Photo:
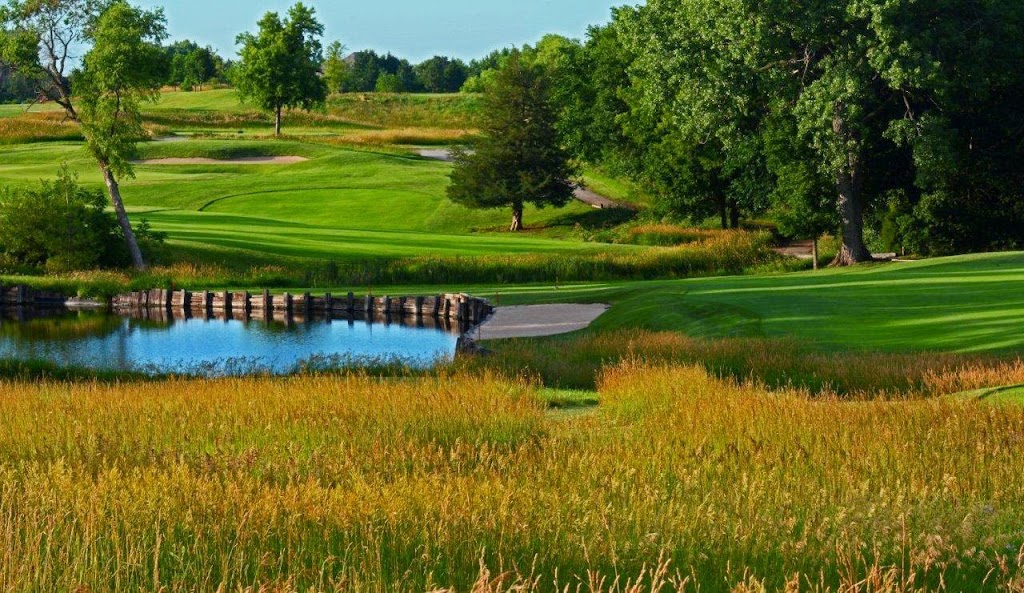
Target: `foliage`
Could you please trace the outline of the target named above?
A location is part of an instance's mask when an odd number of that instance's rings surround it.
[[[242,46],[239,53],[241,60],[237,67],[235,82],[241,98],[253,102],[259,107],[276,115],[276,132],[280,134],[282,110],[300,108],[308,111],[324,104],[327,94],[326,84],[318,73],[323,60],[319,38],[323,33],[323,26],[315,17],[315,11],[299,2],[289,9],[287,18],[282,21],[277,13],[267,12],[259,23],[258,34],[245,33],[238,36],[237,43]]]
[[[334,41],[327,47],[324,62],[322,67],[323,73],[323,79],[327,86],[328,93],[336,93],[341,92],[347,79],[349,66],[346,62],[344,53],[346,50],[345,46],[339,41]]]
[[[186,40],[174,43],[166,49],[170,65],[170,74],[166,83],[186,91],[199,90],[208,82],[216,78],[225,79],[224,71],[225,65],[224,59],[217,55],[211,47],[201,47],[194,42]]]
[[[419,83],[427,92],[436,93],[451,93],[458,92],[466,82],[467,77],[467,66],[459,60],[441,56],[435,56],[415,66],[415,74]]]
[[[582,161],[593,164],[602,164],[618,170],[628,166],[628,140],[624,135],[620,121],[630,109],[621,96],[621,92],[629,83],[627,69],[631,61],[620,40],[618,28],[608,25],[601,27],[590,27],[585,44],[567,49],[564,66],[556,80],[556,98],[561,110],[558,125],[561,136],[571,154]]]
[[[389,53],[385,55],[378,55],[375,51],[367,50],[354,53],[346,61],[346,73],[341,85],[341,92],[417,92],[423,88],[416,76],[414,68],[407,60],[398,58]]]
[[[522,230],[523,203],[528,202],[540,207],[549,205],[559,207],[566,205],[572,198],[574,187],[571,177],[575,173],[568,161],[568,155],[561,146],[555,128],[557,116],[550,97],[550,78],[540,67],[528,65],[514,53],[485,95],[483,137],[474,143],[474,153],[462,151],[456,154],[448,195],[456,203],[475,208],[511,207],[513,211],[512,231]]]
[[[159,89],[167,74],[167,62],[159,41],[166,33],[163,12],[143,12],[123,2],[115,2],[102,16],[90,36],[94,47],[83,57],[82,70],[76,74],[75,85],[87,147],[96,159],[116,175],[131,177],[134,170],[129,160],[134,156],[136,142],[147,136],[142,123],[141,107],[144,102],[155,102],[159,96]]]
[[[123,265],[127,259],[115,216],[104,211],[105,201],[102,193],[83,188],[75,175],[65,165],[54,181],[43,181],[39,188],[23,190],[4,189],[0,196],[0,260],[15,264],[45,268],[50,272],[90,269],[102,266]]]
[[[36,95],[59,104],[72,120],[77,117],[71,100],[72,92],[69,72],[81,46],[88,43],[90,30],[95,24],[100,15],[112,5],[112,0],[10,0],[5,7],[0,7],[0,62],[17,72],[37,82]]]
[[[1019,162],[1021,146],[1004,134],[1018,127],[1021,76],[1011,64],[1021,63],[1022,5],[1013,2],[936,4],[923,11],[878,0],[802,5],[743,1],[719,3],[690,0],[683,2],[657,1],[615,14],[626,49],[635,56],[626,93],[631,109],[626,124],[637,143],[653,147],[669,179],[686,181],[672,193],[688,196],[709,192],[758,202],[768,195],[780,206],[783,222],[810,222],[797,233],[818,233],[837,214],[842,227],[842,248],[836,263],[852,263],[870,258],[863,233],[865,211],[869,221],[881,218],[872,212],[894,192],[903,192],[935,250],[1013,246],[1020,182],[1009,162]],[[832,185],[832,205],[820,199],[826,185]],[[757,174],[735,186],[735,174]],[[678,202],[686,211],[695,207],[692,199]]]

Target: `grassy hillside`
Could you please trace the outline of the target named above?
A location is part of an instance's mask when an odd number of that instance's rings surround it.
[[[278,263],[280,257],[313,260],[358,260],[370,257],[404,257],[626,250],[573,241],[553,241],[547,238],[573,235],[577,225],[606,224],[591,208],[577,202],[561,210],[527,208],[526,222],[535,232],[514,236],[502,233],[511,215],[503,210],[479,211],[452,205],[444,194],[451,165],[419,158],[400,145],[457,142],[473,125],[479,111],[480,97],[468,95],[402,95],[356,94],[333,97],[325,111],[311,113],[295,112],[286,118],[287,139],[271,139],[271,117],[240,103],[234,90],[222,89],[191,93],[165,92],[157,104],[145,106],[145,118],[154,135],[177,134],[191,138],[183,142],[142,142],[139,158],[196,157],[223,159],[257,156],[301,156],[308,161],[286,165],[199,164],[136,166],[137,178],[121,180],[126,204],[137,220],[147,218],[157,230],[167,232],[177,258],[187,257],[199,262],[233,260],[249,264]],[[53,105],[38,105],[25,115],[23,106],[3,106],[0,115],[0,142],[6,145],[0,165],[0,185],[25,186],[53,176],[59,164],[66,161],[87,185],[102,187],[98,171],[81,146],[77,125],[52,118]]]
[[[316,259],[429,254],[462,254],[544,252],[600,249],[595,245],[497,233],[480,236],[474,230],[502,230],[511,214],[504,212],[471,210],[452,204],[445,196],[449,164],[400,155],[353,150],[294,141],[250,141],[194,140],[182,143],[151,143],[141,146],[142,158],[197,157],[224,159],[246,156],[303,156],[309,161],[287,165],[137,165],[137,179],[124,181],[122,191],[130,211],[151,221],[156,229],[169,232],[172,245],[203,245]],[[38,143],[8,147],[0,164],[0,184],[29,185],[55,174],[57,163],[66,162],[80,174],[82,181],[100,189],[102,183],[97,170],[79,143]],[[527,224],[542,225],[550,221],[589,213],[591,209],[578,203],[562,210],[527,209]]]

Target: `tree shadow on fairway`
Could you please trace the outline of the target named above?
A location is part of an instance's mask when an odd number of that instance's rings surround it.
[[[631,221],[637,218],[638,212],[629,209],[621,208],[595,209],[584,212],[564,214],[550,219],[547,224],[548,227],[565,227],[572,228],[579,227],[588,231],[609,229]]]

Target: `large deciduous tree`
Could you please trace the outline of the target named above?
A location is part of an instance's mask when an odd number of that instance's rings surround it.
[[[109,195],[135,268],[144,269],[145,263],[120,194],[117,176],[133,175],[129,160],[136,141],[144,136],[139,111],[139,101],[156,98],[159,85],[166,76],[166,61],[158,44],[165,34],[163,11],[145,12],[119,0],[63,0],[29,1],[12,0],[0,14],[7,30],[0,37],[0,60],[37,81],[40,96],[61,106],[69,119],[82,124],[90,152],[96,159],[105,181]],[[77,50],[92,46],[82,61],[82,70],[74,75],[76,82],[73,89],[71,71]]]
[[[144,11],[119,0],[106,9],[88,35],[93,45],[82,61],[82,69],[76,73],[74,90],[87,147],[98,162],[122,231],[126,239],[133,263],[137,269],[144,269],[145,263],[121,197],[118,178],[135,177],[130,158],[134,155],[137,141],[147,136],[142,124],[141,103],[154,102],[159,98],[159,88],[168,75],[166,55],[159,43],[165,35],[165,23],[162,11]]]
[[[684,149],[673,162],[687,164],[689,170],[708,173],[751,170],[737,165],[755,156],[751,164],[764,163],[776,186],[786,185],[783,178],[800,169],[792,161],[805,158],[812,167],[800,173],[829,181],[841,229],[841,248],[834,264],[847,265],[872,259],[864,239],[865,211],[895,192],[908,197],[926,212],[936,212],[935,203],[947,204],[945,221],[956,220],[956,205],[998,202],[1021,193],[1009,163],[1021,161],[1020,95],[1024,4],[1010,0],[942,0],[927,4],[881,0],[834,0],[797,3],[779,0],[650,0],[645,6],[621,14],[624,44],[637,58],[630,70],[630,120],[641,139],[675,138]],[[783,124],[798,142],[789,153],[763,154],[770,121]],[[988,175],[971,173],[985,167]]]
[[[315,10],[307,7],[300,2],[290,8],[284,21],[277,13],[269,12],[259,21],[257,34],[245,33],[238,36],[237,43],[241,46],[235,79],[241,97],[274,114],[276,135],[281,135],[283,110],[300,108],[308,111],[324,104],[327,96],[327,85],[320,75],[323,53],[320,39],[325,28],[315,17]]]
[[[474,144],[475,152],[462,151],[457,153],[448,193],[452,201],[473,208],[511,207],[513,215],[510,231],[522,231],[524,203],[530,203],[540,207],[551,206],[562,207],[572,199],[574,185],[571,179],[574,174],[568,154],[561,146],[556,128],[557,114],[550,96],[550,80],[542,67],[524,63],[518,54],[512,54],[488,88],[484,100],[482,137]]]

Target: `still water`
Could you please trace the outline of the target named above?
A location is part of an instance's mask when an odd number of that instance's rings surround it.
[[[380,362],[397,362],[416,367],[426,367],[454,355],[458,335],[439,327],[419,327],[360,320],[324,319],[289,323],[198,318],[153,320],[98,313],[76,313],[63,315],[25,319],[0,318],[0,359],[47,361],[63,367],[81,367],[99,370],[134,371],[152,374],[189,374],[210,376],[264,373],[284,374],[304,368],[321,368]]]

